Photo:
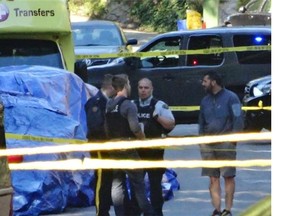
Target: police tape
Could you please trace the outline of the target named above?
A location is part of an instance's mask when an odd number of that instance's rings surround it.
[[[110,53],[99,54],[87,55],[76,55],[77,60],[78,59],[95,58],[110,58],[129,57],[149,57],[156,56],[177,55],[186,55],[201,54],[205,55],[210,54],[216,54],[226,52],[231,52],[235,51],[239,52],[248,51],[260,51],[271,50],[271,46],[270,45],[266,45],[264,46],[250,46],[228,47],[222,47],[205,49],[191,50],[177,50],[163,51],[141,52],[132,52]]]
[[[235,161],[227,160],[212,161],[192,160],[170,160],[156,161],[134,160],[105,160],[85,158],[83,160],[77,159],[73,159],[49,162],[45,161],[33,162],[25,162],[16,164],[9,164],[9,168],[12,170],[82,170],[105,169],[127,169],[150,168],[160,168],[164,167],[169,168],[199,168],[204,167],[209,168],[232,167],[271,167],[271,160],[264,159],[246,160],[239,160]]]
[[[47,146],[24,148],[16,148],[0,149],[0,156],[21,155],[25,155],[46,154],[51,153],[74,152],[102,151],[144,148],[174,147],[204,144],[209,144],[225,142],[259,141],[272,140],[272,132],[263,132],[261,133],[236,133],[232,134],[207,136],[187,137],[171,137],[155,139],[137,140],[115,140],[107,142],[90,143],[82,144],[65,144],[53,146]]]
[[[200,106],[169,106],[169,109],[172,111],[196,111],[200,110]]]
[[[186,112],[191,111],[198,111],[200,110],[200,106],[169,106],[170,110],[175,112],[176,111]],[[246,111],[253,110],[266,110],[271,111],[271,106],[244,106],[243,105],[242,110]]]
[[[238,216],[271,216],[271,195],[269,195],[267,196],[255,204],[249,207],[244,211]]]
[[[6,140],[7,139],[24,140],[30,141],[43,142],[61,143],[66,143],[77,144],[86,143],[87,141],[88,140],[73,139],[55,138],[49,137],[37,136],[27,135],[17,134],[9,133],[5,133]]]
[[[271,106],[262,107],[258,107],[254,106],[256,107],[252,106],[244,106],[243,105],[242,110],[247,111],[252,110],[256,111],[254,110],[264,110],[271,111],[272,110]]]
[[[258,202],[254,204],[244,211],[239,214],[239,216],[271,216],[271,195],[269,195],[267,196]]]

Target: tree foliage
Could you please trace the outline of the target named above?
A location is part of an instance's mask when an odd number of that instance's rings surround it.
[[[186,19],[186,10],[191,9],[203,14],[203,0],[68,0],[69,6],[72,13],[79,13],[80,10],[81,15],[89,16],[92,19],[104,19],[107,17],[107,13],[109,13],[107,9],[111,4],[116,3],[124,3],[130,7],[130,12],[127,16],[128,20],[136,24],[142,29],[149,29],[153,31],[161,32],[172,31],[177,29],[177,20]],[[255,0],[238,0],[238,7],[245,5],[249,2]],[[266,0],[269,2],[268,6],[272,5],[271,4],[271,0]],[[228,1],[226,0],[220,0],[220,3]],[[263,2],[264,0],[258,0],[258,2]]]
[[[140,1],[136,1],[136,3],[132,5],[131,11],[130,15],[142,25],[147,26],[151,28],[155,31],[162,32],[176,30],[177,26],[177,20],[186,18],[186,9],[192,9],[196,10],[201,13],[203,9],[202,6],[202,0],[145,0]]]

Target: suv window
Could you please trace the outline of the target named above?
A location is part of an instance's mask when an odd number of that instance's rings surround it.
[[[271,51],[269,50],[260,51],[262,50],[258,51],[248,51],[236,52],[238,59],[239,63],[242,64],[271,64]],[[270,46],[271,44],[271,35],[235,35],[233,38],[234,45],[235,47],[244,46],[249,46],[266,45]]]
[[[207,35],[203,36],[191,36],[189,40],[188,50],[209,49],[218,48],[223,47],[221,38],[219,36],[211,35]],[[215,53],[211,54],[198,54],[188,55],[187,58],[187,64],[188,66],[209,65],[218,65],[222,63],[224,56],[223,58],[223,53]]]
[[[61,57],[60,52],[56,43],[52,41],[45,40],[15,39],[0,39],[0,66],[19,65],[37,65],[50,66],[60,68],[64,68]]]
[[[173,54],[173,52],[170,53],[162,56],[155,56],[143,57],[141,58],[142,66],[143,68],[156,67],[174,67],[178,66],[179,62],[179,55],[177,54]],[[147,52],[172,51],[176,50],[180,50],[180,47],[181,41],[180,37],[173,37],[171,38],[163,38],[162,40],[158,40],[147,49],[144,51]]]

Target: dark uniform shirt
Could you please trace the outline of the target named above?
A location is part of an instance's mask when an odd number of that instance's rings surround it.
[[[96,95],[90,98],[85,105],[85,109],[87,122],[87,129],[88,127],[87,137],[89,141],[106,139],[106,136],[104,128],[105,114],[106,106],[108,99],[102,92],[103,91],[99,90]]]

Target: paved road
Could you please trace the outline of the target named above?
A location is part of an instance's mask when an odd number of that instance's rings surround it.
[[[157,35],[157,33],[153,33],[137,31],[134,30],[124,29],[124,32],[126,36],[128,39],[133,38],[137,39],[138,40],[138,44],[134,46],[133,47],[133,51],[135,51],[142,45],[147,42],[151,39]]]
[[[176,168],[177,178],[180,184],[180,190],[175,192],[174,193],[174,198],[164,203],[164,216],[173,216],[177,215],[182,216],[205,216],[210,214],[213,209],[210,202],[210,198],[208,188],[208,177],[201,177],[201,169],[199,168],[190,169],[186,168]],[[248,168],[237,168],[236,188],[233,211],[233,215],[236,216],[248,207],[264,198],[268,195],[271,195],[271,167],[266,167],[262,168],[256,167],[252,167]],[[237,146],[237,155],[239,160],[256,159],[271,159],[271,147],[270,143],[253,142],[255,143],[239,143]],[[167,149],[165,152],[165,159],[175,160],[179,159],[184,160],[199,160],[200,156],[198,146],[188,146],[183,148],[171,149]],[[66,216],[95,216],[95,206],[85,208],[72,208],[66,209],[66,212],[57,215]],[[172,136],[178,136],[197,135],[197,125],[193,124],[191,125],[179,125],[169,134]],[[114,216],[113,207],[110,212],[112,216]]]

